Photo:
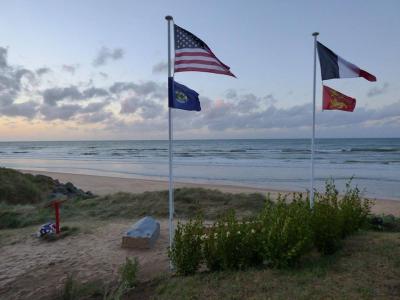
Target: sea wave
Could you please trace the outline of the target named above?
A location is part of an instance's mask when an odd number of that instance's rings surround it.
[[[340,151],[345,152],[400,152],[400,148],[386,148],[381,147],[383,148],[355,148],[343,149]]]

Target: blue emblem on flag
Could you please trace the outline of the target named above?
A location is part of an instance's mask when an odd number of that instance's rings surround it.
[[[173,77],[169,77],[169,107],[179,109],[193,111],[201,111],[201,108],[199,98],[199,94],[195,91],[181,84],[174,81]]]

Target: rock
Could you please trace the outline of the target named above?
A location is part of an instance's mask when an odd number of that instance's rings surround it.
[[[160,234],[160,225],[153,217],[146,216],[135,223],[125,234],[122,239],[122,247],[127,248],[145,249],[149,249],[153,247]]]
[[[86,199],[95,197],[94,196],[94,194],[90,192],[91,191],[86,192],[74,186],[71,182],[67,182],[66,184],[61,183],[57,180],[54,180],[52,190],[48,197],[49,200],[59,199],[63,199],[80,198]]]

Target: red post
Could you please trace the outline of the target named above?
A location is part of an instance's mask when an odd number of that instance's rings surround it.
[[[60,202],[58,201],[54,201],[53,204],[55,209],[56,225],[56,234],[59,234],[60,232],[60,216],[59,212]]]

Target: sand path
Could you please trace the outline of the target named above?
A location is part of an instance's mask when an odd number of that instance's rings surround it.
[[[53,299],[55,291],[61,291],[69,274],[74,274],[75,278],[85,282],[93,280],[103,279],[109,282],[117,277],[119,267],[124,263],[126,257],[138,257],[140,267],[139,276],[140,280],[146,280],[168,271],[168,260],[166,254],[168,242],[168,233],[166,221],[161,221],[161,234],[154,248],[149,250],[121,249],[121,237],[126,230],[136,220],[124,221],[108,223],[82,224],[73,223],[74,226],[78,225],[81,229],[89,227],[88,231],[53,242],[41,241],[30,235],[36,228],[17,230],[20,234],[16,242],[0,247],[0,299]]]

